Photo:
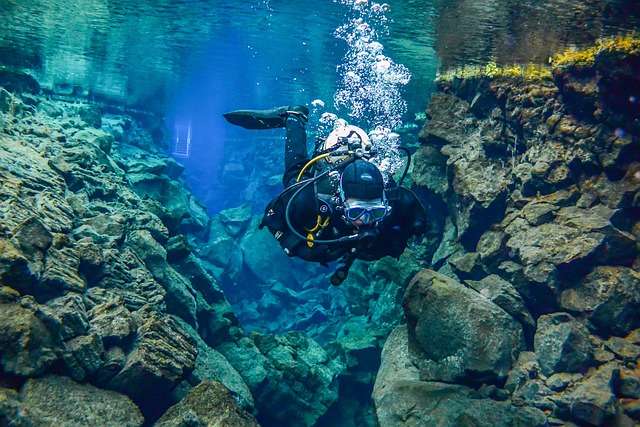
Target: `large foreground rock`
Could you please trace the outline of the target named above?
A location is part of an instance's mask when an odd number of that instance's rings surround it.
[[[4,373],[28,377],[41,374],[47,370],[58,358],[58,353],[61,349],[62,342],[61,331],[56,318],[42,309],[29,297],[18,300],[16,292],[6,287],[2,287],[0,302],[0,361]]]
[[[592,349],[589,339],[589,333],[586,327],[581,324],[570,315],[566,313],[555,313],[541,316],[538,320],[538,329],[535,336],[535,350],[539,360],[542,371],[545,375],[549,376],[557,372],[579,372],[584,370],[592,355]]]
[[[481,399],[474,389],[465,386],[435,382],[420,381],[417,367],[409,359],[409,338],[406,326],[400,326],[393,331],[385,344],[382,355],[382,364],[378,374],[372,395],[377,423],[381,427],[415,426],[426,427],[491,426],[547,426],[546,418],[542,411],[534,408],[517,407],[507,402],[500,402],[490,399]]]
[[[616,334],[625,334],[636,328],[640,327],[640,273],[625,267],[604,266],[594,268],[592,272],[572,286],[562,292],[560,300],[561,305],[568,310],[575,312],[584,312],[593,324],[606,331],[610,331]]]
[[[173,318],[152,312],[144,319],[137,332],[137,338],[133,349],[127,356],[126,362],[122,370],[109,382],[109,387],[127,394],[138,402],[146,402],[153,401],[155,395],[167,393],[183,380],[193,371],[197,354],[197,346],[192,337],[187,334]]]
[[[409,338],[411,359],[420,368],[420,379],[430,381],[462,382],[477,381],[500,381],[506,378],[523,344],[521,325],[502,309],[481,294],[442,274],[429,270],[423,270],[414,277],[405,294],[404,306],[409,328]]]

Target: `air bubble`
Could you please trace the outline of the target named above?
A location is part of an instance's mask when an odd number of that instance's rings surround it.
[[[335,107],[339,110],[346,110],[352,124],[367,130],[374,130],[369,133],[376,155],[371,161],[380,167],[386,178],[403,165],[404,161],[399,154],[400,135],[391,131],[402,126],[402,117],[407,111],[406,102],[402,99],[401,88],[410,81],[411,73],[405,66],[396,63],[384,53],[384,48],[379,36],[388,34],[388,21],[384,13],[389,11],[389,4],[370,3],[364,0],[341,0],[341,3],[352,8],[354,15],[349,21],[336,29],[333,35],[347,43],[348,49],[343,61],[338,67],[341,81],[340,86],[334,97]],[[321,122],[325,129],[332,129],[329,122],[335,126],[343,125],[343,120],[323,115]]]

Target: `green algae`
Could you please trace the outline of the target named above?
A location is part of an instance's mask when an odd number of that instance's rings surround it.
[[[549,61],[553,68],[562,69],[570,67],[590,67],[595,65],[597,59],[605,55],[610,55],[627,56],[640,54],[640,39],[635,35],[627,35],[598,39],[593,46],[581,49],[571,49],[555,55]]]
[[[598,58],[607,55],[625,56],[640,55],[640,38],[634,34],[617,36],[598,39],[593,46],[577,49],[569,49],[556,54],[549,58],[549,64],[515,64],[499,65],[495,62],[491,61],[484,66],[467,66],[457,67],[437,74],[435,82],[449,82],[455,79],[463,79],[486,78],[490,79],[507,78],[520,78],[530,81],[539,81],[551,79],[554,71],[561,71],[570,67],[590,67],[595,65]]]

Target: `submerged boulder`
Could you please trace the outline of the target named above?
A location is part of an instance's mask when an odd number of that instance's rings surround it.
[[[502,309],[481,294],[444,275],[428,270],[423,270],[414,277],[405,294],[404,306],[409,328],[410,353],[413,361],[420,370],[420,379],[427,381],[467,382],[503,381],[514,363],[523,345],[522,328],[520,324]]]
[[[560,305],[567,310],[578,313],[585,313],[591,322],[603,330],[617,334],[625,334],[636,328],[640,327],[640,273],[630,268],[610,266],[595,267],[592,272],[563,291],[560,297]]]
[[[620,367],[616,364],[608,364],[601,367],[582,382],[571,388],[555,399],[558,408],[558,413],[580,425],[591,425],[596,426],[612,424],[618,411],[616,407],[616,399],[614,390]]]
[[[593,351],[589,339],[588,329],[567,313],[554,313],[541,316],[538,320],[538,328],[534,340],[535,350],[543,373],[548,376],[560,372],[579,372],[586,367],[592,356]]]
[[[40,375],[47,371],[58,359],[63,347],[62,329],[59,320],[51,311],[39,306],[32,298],[28,296],[18,300],[17,299],[13,302],[0,302],[0,360],[4,373],[25,377],[30,377]],[[5,295],[11,295],[10,291],[4,290]]]
[[[181,427],[187,425],[219,426],[232,427],[259,427],[258,423],[252,415],[243,410],[229,390],[220,383],[209,380],[204,380],[190,391],[188,395],[177,404],[171,407],[153,426],[158,427]]]
[[[196,386],[204,381],[210,380],[216,382],[218,382],[231,391],[235,399],[243,409],[250,411],[254,410],[254,401],[249,389],[238,372],[220,352],[210,347],[205,342],[192,327],[180,319],[176,319],[181,326],[191,337],[197,344],[198,353],[193,371],[185,379],[173,392],[177,399],[181,399]]]
[[[109,388],[122,392],[133,398],[137,402],[144,402],[153,401],[154,397],[170,391],[193,371],[197,354],[197,347],[195,342],[184,330],[177,321],[168,316],[163,316],[158,313],[144,313],[144,317],[140,319],[133,348],[127,355],[125,364],[120,371],[108,384]]]
[[[287,256],[268,230],[266,229],[256,229],[248,233],[241,242],[241,246],[245,265],[260,281],[267,282],[274,279],[284,284],[295,283],[295,277],[290,259]]]
[[[258,412],[258,420],[268,425],[295,426],[313,426],[318,420],[338,398],[338,386],[337,377],[342,368],[340,364],[330,358],[326,351],[303,333],[288,333],[280,336],[268,335],[254,332],[248,337],[244,337],[234,343],[224,343],[217,348],[241,375],[253,394]]]
[[[88,384],[79,384],[68,378],[52,375],[36,379],[31,379],[27,381],[20,391],[21,404],[34,426],[63,426],[76,427],[94,426],[98,427],[105,426],[139,427],[143,424],[144,420],[139,410],[129,398],[122,394],[112,391],[102,390]]]
[[[530,332],[535,330],[535,321],[525,305],[522,297],[511,284],[497,275],[489,275],[478,281],[472,281],[468,280],[464,282],[485,297],[490,300],[522,324],[526,332]]]
[[[392,332],[385,344],[382,355],[382,363],[372,394],[377,424],[381,427],[412,426],[439,427],[455,427],[463,425],[484,426],[547,426],[547,421],[543,412],[538,409],[526,407],[518,407],[506,402],[480,398],[474,389],[462,385],[420,380],[418,369],[411,361],[409,336],[406,326],[400,326]]]

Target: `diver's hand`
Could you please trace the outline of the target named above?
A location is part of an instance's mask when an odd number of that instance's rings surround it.
[[[338,267],[331,277],[330,279],[330,283],[334,286],[339,286],[346,280],[348,273],[349,269],[349,265],[342,264],[342,265]]]

